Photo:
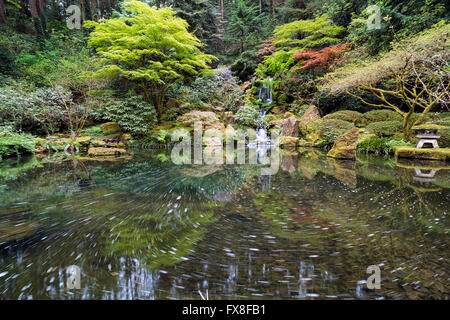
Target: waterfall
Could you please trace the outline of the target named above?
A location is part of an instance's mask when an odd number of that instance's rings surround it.
[[[267,128],[264,124],[264,118],[267,113],[267,108],[264,107],[259,110],[259,116],[256,120],[257,125],[256,132],[256,142],[258,145],[263,144],[270,144],[270,140],[267,134]],[[268,83],[264,83],[262,87],[259,89],[258,96],[259,101],[264,105],[270,105],[273,101],[272,78],[268,78]]]

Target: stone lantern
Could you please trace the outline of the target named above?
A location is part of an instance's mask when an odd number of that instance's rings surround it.
[[[438,141],[440,137],[438,134],[438,130],[441,129],[446,129],[447,127],[428,123],[422,125],[413,127],[412,130],[416,133],[416,137],[420,139],[416,147],[417,148],[422,148],[426,144],[430,144],[435,148],[439,148]]]

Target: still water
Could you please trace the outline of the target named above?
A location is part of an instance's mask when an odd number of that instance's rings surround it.
[[[449,241],[450,164],[436,162],[397,162],[384,158],[361,157],[356,161],[337,161],[323,156],[317,151],[305,150],[300,153],[288,152],[281,155],[280,171],[272,176],[262,176],[259,165],[174,165],[164,152],[135,152],[132,157],[112,161],[31,159],[5,160],[0,163],[0,299],[201,299],[199,292],[208,292],[211,299],[449,299]],[[367,267],[378,265],[381,272],[381,289],[367,290]],[[80,268],[80,289],[68,289],[66,269],[73,264]]]

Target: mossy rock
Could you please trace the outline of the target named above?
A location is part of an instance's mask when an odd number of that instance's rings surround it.
[[[317,126],[320,138],[324,141],[324,143],[329,145],[333,144],[336,139],[340,136],[354,127],[354,124],[350,122],[336,119],[324,119],[319,122]]]
[[[433,160],[441,160],[450,161],[450,148],[443,148],[423,149],[425,148],[419,149],[414,147],[402,146],[396,146],[392,149],[394,149],[395,157],[398,158],[426,159]]]
[[[366,128],[369,133],[375,134],[380,137],[391,137],[395,135],[400,132],[401,133],[403,129],[403,123],[400,121],[393,120],[395,121],[383,121],[370,123]]]
[[[76,140],[76,142],[83,146],[86,146],[90,144],[91,138],[90,136],[85,136],[83,137],[78,137]]]
[[[91,146],[96,147],[106,147],[106,142],[102,140],[98,139],[95,139],[91,141]]]
[[[300,139],[296,137],[284,136],[279,140],[278,145],[282,146],[286,148],[295,148],[297,145],[299,140]]]
[[[114,122],[109,122],[101,124],[101,129],[104,135],[105,134],[109,134],[120,133],[121,131],[121,129],[118,123]]]
[[[108,148],[96,147],[92,147],[94,148],[89,148],[88,152],[88,156],[93,157],[113,156],[127,155],[127,150],[120,148]]]
[[[324,116],[324,119],[336,119],[351,122],[356,126],[360,126],[364,124],[363,118],[363,114],[359,112],[355,111],[347,110],[341,110],[343,111],[338,111]]]

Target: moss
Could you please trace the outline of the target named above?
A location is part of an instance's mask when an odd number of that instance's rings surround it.
[[[403,123],[400,121],[383,121],[379,122],[375,122],[371,123],[366,127],[367,131],[380,137],[391,137],[400,132],[402,132],[403,128]]]
[[[394,146],[395,158],[410,158],[419,159],[442,160],[446,160],[446,161],[450,160],[450,148],[420,149],[414,147],[402,146]]]
[[[116,133],[121,132],[121,129],[118,123],[114,122],[109,122],[101,125],[101,129],[103,134],[112,134]]]
[[[353,123],[341,120],[335,119],[324,119],[319,122],[317,127],[319,134],[320,138],[324,141],[324,143],[329,145],[333,144],[336,139],[340,136],[354,127]]]
[[[355,111],[347,110],[341,110],[343,111],[338,111],[327,115],[323,118],[326,119],[336,119],[351,122],[356,126],[361,126],[363,123],[363,114],[359,112]]]
[[[96,148],[91,148],[88,150],[88,154],[90,157],[105,156],[113,156],[126,154],[128,152],[124,149],[118,148],[105,148],[100,147]]]
[[[389,121],[402,121],[403,117],[401,115],[394,111],[390,110],[373,110],[363,114],[362,119],[363,123],[366,125],[374,122]]]
[[[397,140],[391,139],[384,137],[378,137],[372,134],[367,136],[363,138],[358,142],[357,149],[358,152],[366,153],[383,154],[389,154],[393,153],[393,146],[415,146],[411,143],[401,140]]]

